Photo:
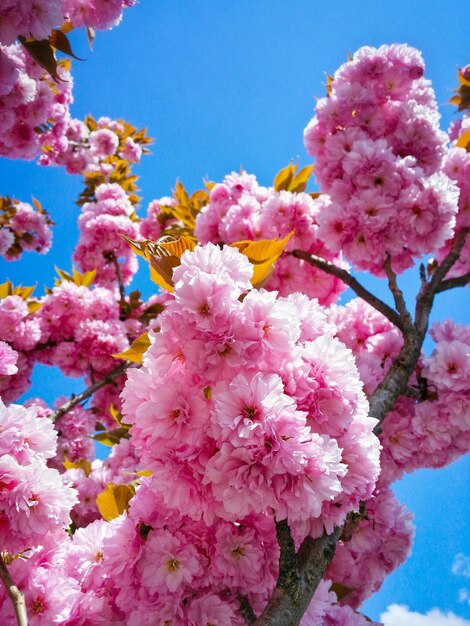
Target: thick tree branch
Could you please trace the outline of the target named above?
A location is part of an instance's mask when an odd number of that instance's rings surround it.
[[[448,283],[444,279],[447,273],[460,256],[468,229],[462,229],[456,236],[448,254],[435,270],[428,283],[423,268],[420,272],[422,284],[416,300],[415,319],[413,323],[390,266],[387,272],[390,286],[399,314],[367,291],[348,272],[312,255],[296,250],[292,254],[333,275],[338,277],[349,286],[362,298],[381,312],[402,331],[404,338],[404,345],[383,380],[369,398],[370,414],[380,421],[373,431],[378,435],[381,430],[380,426],[388,412],[392,409],[399,396],[407,391],[409,378],[417,364],[429,323],[429,317],[435,294],[439,292],[441,285]],[[285,581],[292,581],[290,560],[285,558],[290,550],[284,551],[281,545],[280,572],[276,587],[263,613],[255,622],[253,626],[297,626],[334,555],[335,549],[344,529],[338,528],[331,534],[315,539],[308,537],[304,540],[297,555],[298,576],[298,592],[293,593]],[[277,529],[279,544],[284,539],[278,524]]]
[[[12,602],[18,626],[28,626],[28,620],[24,595],[16,586],[11,578],[11,577],[4,560],[3,555],[0,555],[0,577],[5,587]]]
[[[318,268],[325,272],[338,278],[349,287],[361,298],[386,317],[397,327],[403,331],[403,323],[400,317],[395,310],[370,292],[355,278],[346,270],[316,256],[300,250],[295,250],[290,253],[295,257],[304,260],[313,266]]]
[[[119,366],[112,370],[105,376],[80,393],[73,396],[58,409],[48,417],[54,422],[74,408],[76,406],[81,403],[100,389],[110,383],[115,379],[122,375],[133,363],[128,361],[123,362]]]
[[[275,589],[263,613],[254,624],[254,626],[294,626],[298,625],[302,616],[306,610],[316,589],[323,578],[327,568],[333,558],[337,542],[341,534],[341,528],[337,528],[330,536],[326,534],[316,539],[307,536],[301,546],[297,555],[297,562],[299,574],[299,594],[295,597],[283,588],[280,575]]]

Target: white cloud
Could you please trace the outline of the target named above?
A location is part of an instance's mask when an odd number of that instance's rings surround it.
[[[462,576],[470,578],[470,557],[462,553],[458,553],[454,558],[454,562],[452,566],[452,573],[455,575]]]
[[[459,597],[459,602],[468,604],[470,607],[470,594],[468,590],[464,588],[463,588],[459,590],[459,594],[458,599]]]
[[[425,615],[415,612],[410,611],[407,606],[394,604],[388,607],[386,612],[381,615],[380,619],[385,626],[470,626],[470,622],[451,613],[444,614],[438,609],[432,609]]]

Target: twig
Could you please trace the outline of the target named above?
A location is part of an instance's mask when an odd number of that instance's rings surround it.
[[[120,299],[120,307],[124,310],[127,306],[124,283],[123,284],[122,276],[119,263],[113,250],[105,255],[105,258],[112,262],[115,268],[116,275],[119,289]]]
[[[256,615],[253,610],[248,600],[245,596],[239,595],[238,599],[240,603],[240,611],[245,622],[249,626],[255,624],[256,620]]]
[[[58,409],[52,413],[49,417],[54,423],[61,417],[106,385],[109,384],[116,378],[123,374],[127,368],[131,366],[134,363],[127,361],[123,362],[119,366],[112,370],[105,376],[80,393],[73,396]]]
[[[338,278],[347,285],[361,298],[386,317],[397,327],[403,332],[404,328],[402,320],[395,310],[370,292],[354,277],[348,271],[314,255],[305,252],[300,250],[295,250],[290,253],[295,257],[304,260],[313,266],[318,268],[329,274]]]
[[[0,577],[8,593],[12,602],[18,626],[28,626],[28,619],[24,595],[14,583],[11,577],[3,558],[3,555],[0,555]]]
[[[444,291],[458,287],[463,287],[470,283],[470,272],[468,272],[460,276],[445,280],[440,283],[436,290],[436,293],[440,293]]]
[[[407,308],[403,293],[398,285],[397,277],[392,267],[390,255],[389,257],[388,254],[383,266],[383,268],[387,276],[389,288],[393,296],[396,308],[403,323],[404,329],[407,331],[413,327],[413,320]]]

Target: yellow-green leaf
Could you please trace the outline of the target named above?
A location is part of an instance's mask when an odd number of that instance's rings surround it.
[[[100,432],[92,436],[92,439],[110,447],[120,442],[122,438],[128,438],[128,427],[121,427],[116,429],[110,430],[104,432]]]
[[[91,474],[91,464],[89,460],[85,459],[79,459],[78,461],[72,462],[65,457],[63,464],[66,469],[82,469],[87,477]]]
[[[310,177],[314,168],[314,165],[303,167],[299,172],[297,172],[289,184],[287,190],[291,192],[304,192],[307,186],[308,180]]]
[[[279,171],[275,177],[273,185],[275,191],[287,190],[294,176],[297,166],[295,166],[290,162],[289,165]]]
[[[129,502],[135,493],[135,489],[129,485],[114,485],[113,483],[109,483],[106,490],[98,494],[96,501],[99,511],[105,521],[110,521],[128,510]]]
[[[8,279],[7,281],[1,284],[0,285],[0,299],[4,299],[13,293],[12,284]]]
[[[84,273],[81,278],[81,285],[88,287],[93,283],[96,276],[97,269],[94,269]]]
[[[245,255],[254,266],[254,272],[251,281],[255,288],[259,288],[268,279],[274,268],[274,264],[284,250],[288,242],[294,233],[292,230],[287,236],[280,240],[276,238],[271,240],[245,241],[237,242],[230,245],[233,247],[237,247],[241,253]]]
[[[137,363],[141,364],[143,359],[142,358],[144,353],[147,351],[151,344],[148,332],[144,332],[135,340],[127,350],[121,353],[112,355],[113,357],[131,361]]]
[[[30,314],[32,314],[36,312],[43,306],[41,302],[34,300],[32,300],[27,303],[28,309]]]

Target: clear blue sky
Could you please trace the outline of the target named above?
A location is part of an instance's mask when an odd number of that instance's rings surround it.
[[[89,113],[124,118],[139,127],[145,126],[155,139],[151,156],[144,158],[138,170],[144,212],[148,201],[169,193],[177,177],[191,190],[199,187],[204,176],[215,181],[241,166],[256,174],[262,184],[270,184],[275,173],[291,160],[309,163],[302,141],[302,131],[311,117],[316,97],[324,96],[324,71],[331,73],[360,46],[404,41],[421,49],[441,107],[444,129],[455,114],[454,107],[446,104],[456,83],[457,68],[470,62],[468,18],[469,1],[396,0],[392,3],[363,0],[320,2],[313,0],[242,0],[224,3],[219,0],[141,0],[139,5],[126,11],[121,25],[113,31],[98,34],[91,53],[82,32],[73,35],[75,53],[88,59],[84,63],[74,62],[75,102],[71,110],[77,118]],[[458,601],[458,591],[469,582],[450,573],[454,557],[459,551],[470,555],[468,482],[470,477],[470,462],[465,459],[444,470],[419,472],[396,485],[396,494],[416,513],[417,535],[412,558],[386,582],[382,590],[365,607],[370,617],[375,618],[391,603],[409,604],[410,609],[424,613],[433,606],[470,619],[470,605]],[[56,224],[53,252],[47,256],[25,255],[21,263],[3,265],[1,274],[24,284],[51,284],[55,265],[69,270],[72,251],[77,239],[75,200],[80,190],[80,178],[66,175],[62,169],[41,168],[33,163],[1,160],[0,165],[0,192],[27,201],[35,195],[51,213]],[[43,366],[36,375],[32,393],[53,400],[59,387],[65,394],[82,388],[81,381],[64,382]],[[435,319],[452,316],[462,323],[469,321],[469,289],[461,289],[437,302]],[[416,284],[412,271],[405,276],[407,298],[411,300]],[[148,295],[152,287],[142,272],[138,286]],[[372,288],[383,289],[375,280]]]

